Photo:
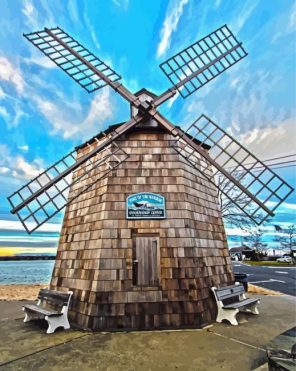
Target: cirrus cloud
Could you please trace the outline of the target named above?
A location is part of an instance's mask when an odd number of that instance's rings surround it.
[[[0,147],[0,174],[7,176],[11,176],[20,179],[30,179],[40,174],[44,169],[41,159],[37,159],[37,158],[32,161],[28,162],[23,156],[19,155],[13,155],[7,145],[1,144]]]
[[[84,118],[83,115],[83,106],[78,102],[61,104],[57,102],[50,101],[37,96],[33,97],[34,100],[40,112],[50,124],[52,128],[51,134],[61,134],[66,139],[74,137],[78,137],[84,139],[98,132],[102,127],[106,120],[112,118],[114,111],[110,90],[106,88],[96,95],[91,102],[89,109]],[[76,120],[72,118],[76,116]]]
[[[6,57],[2,56],[0,56],[0,81],[5,81],[13,85],[17,92],[20,94],[24,92],[24,88],[25,84],[23,77],[19,69],[10,62]]]
[[[172,34],[176,31],[180,19],[183,13],[184,7],[188,2],[190,0],[182,0],[180,1],[174,1],[169,4],[169,10],[166,15],[161,32],[161,39],[157,49],[157,57],[161,57],[170,46]]]

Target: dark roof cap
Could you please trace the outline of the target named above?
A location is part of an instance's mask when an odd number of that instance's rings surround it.
[[[156,98],[157,96],[157,95],[150,91],[145,88],[140,89],[138,92],[137,91],[134,95],[138,96],[144,93],[145,93],[153,98]]]

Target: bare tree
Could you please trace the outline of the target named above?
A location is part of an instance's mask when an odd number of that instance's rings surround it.
[[[223,218],[228,225],[232,226],[237,227],[248,232],[253,228],[257,227],[256,220],[262,219],[262,215],[259,213],[252,219],[244,213],[241,209],[243,209],[245,205],[250,203],[250,199],[245,193],[241,192],[237,189],[233,191],[232,185],[227,182],[225,183],[223,178],[218,178],[218,197]],[[252,206],[249,206],[249,212],[255,211],[256,205]],[[225,194],[229,194],[231,198],[236,200],[235,203],[228,198]],[[221,188],[223,191],[222,193]]]
[[[226,223],[232,226],[248,231],[257,224],[251,219],[242,211],[229,199],[225,196],[219,190],[219,199],[222,216]],[[243,205],[246,201],[243,195],[236,201],[240,204]]]
[[[262,242],[262,238],[264,233],[259,227],[258,229],[250,231],[249,235],[245,236],[244,239],[245,242],[249,247],[253,249],[256,254],[257,258],[261,258],[266,255],[266,250],[267,244]]]
[[[274,241],[280,244],[280,245],[283,249],[287,249],[291,255],[292,257],[292,252],[293,248],[296,248],[296,226],[295,224],[291,224],[286,228],[281,228],[280,226],[276,225],[275,224],[275,229],[277,233],[274,238]]]

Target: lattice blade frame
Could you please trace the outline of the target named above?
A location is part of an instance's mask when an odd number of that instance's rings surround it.
[[[26,34],[23,35],[35,46],[65,72],[84,89],[90,93],[102,88],[110,82],[114,82],[122,78],[115,71],[99,58],[92,53],[72,37],[60,28],[59,27],[50,29],[45,28],[44,30]]]
[[[179,92],[184,99],[215,78],[248,55],[241,44],[235,37],[228,27],[224,25],[198,41],[178,53],[161,64],[160,67],[171,82]]]
[[[273,216],[274,210],[295,190],[271,169],[267,166],[221,128],[205,115],[201,115],[188,129],[186,133],[194,140],[198,141],[200,147],[204,144],[210,146],[209,154],[213,162],[211,163],[205,159],[201,162],[197,157],[196,152],[190,145],[180,138],[175,142],[174,149],[190,162],[196,168],[211,182],[216,184],[219,190],[239,209],[254,221],[258,225],[262,224],[269,216]],[[227,169],[227,172],[222,173],[219,168]],[[235,184],[232,179],[238,181],[239,185]]]
[[[44,191],[32,200],[25,204],[16,214],[26,230],[30,234],[54,216],[67,205],[84,193],[92,188],[97,182],[105,177],[129,157],[127,153],[114,143],[112,143],[90,158],[74,171],[75,177],[71,182],[72,174],[66,172],[65,176]],[[76,151],[73,151],[35,178],[11,195],[8,199],[13,208],[17,207],[19,203],[24,201],[49,182],[52,182],[56,176],[62,174],[70,163],[76,161]],[[68,199],[68,193],[71,186],[71,193]]]

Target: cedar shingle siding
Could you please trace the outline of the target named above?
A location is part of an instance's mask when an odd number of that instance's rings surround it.
[[[215,305],[210,293],[210,287],[233,283],[233,273],[226,240],[225,232],[218,205],[215,188],[169,146],[173,138],[170,134],[159,131],[143,129],[126,135],[117,142],[130,156],[119,168],[110,173],[108,177],[96,183],[92,189],[80,196],[66,208],[56,261],[51,282],[51,289],[74,291],[69,320],[78,327],[93,330],[130,328],[141,329],[176,327],[199,327],[212,321],[215,316]],[[139,192],[151,192],[163,195],[166,200],[167,219],[162,220],[126,220],[125,200],[128,196]],[[157,255],[152,255],[146,261],[157,263],[157,267],[147,267],[147,272],[152,272],[152,286],[134,285],[133,264],[135,244],[141,235],[157,237]],[[142,272],[143,283],[150,279]],[[84,148],[79,148],[78,157],[83,154]],[[71,189],[69,197],[76,191]],[[73,176],[80,175],[78,170]]]

